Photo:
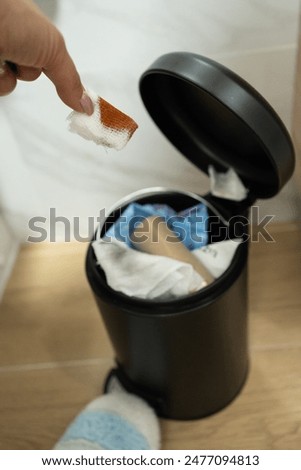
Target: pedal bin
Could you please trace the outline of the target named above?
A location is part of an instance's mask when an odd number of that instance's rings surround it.
[[[233,202],[215,197],[210,193],[202,195],[159,187],[139,191],[118,202],[105,221],[106,225],[114,222],[130,202],[168,204],[178,211],[192,206],[201,201],[207,204],[209,213],[209,242],[213,243],[225,238],[243,237],[230,266],[224,274],[213,283],[197,293],[171,301],[150,301],[126,296],[109,288],[102,270],[97,264],[91,243],[87,251],[86,268],[88,280],[115,351],[116,367],[111,373],[116,375],[127,390],[144,398],[154,407],[159,416],[176,419],[193,419],[207,416],[223,408],[238,395],[247,377],[249,360],[248,351],[248,322],[247,265],[249,242],[247,218],[250,206],[259,198],[270,198],[277,194],[292,175],[294,168],[294,150],[289,134],[277,114],[261,95],[245,81],[227,68],[207,58],[193,53],[175,52],[159,57],[140,78],[140,92],[146,108],[159,128],[176,148],[202,171],[207,172],[210,164],[220,171],[226,171],[230,166],[234,169],[250,192],[243,202]],[[104,225],[98,229],[104,235]]]

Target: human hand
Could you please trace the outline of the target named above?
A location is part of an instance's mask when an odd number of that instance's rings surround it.
[[[66,105],[79,112],[84,112],[91,116],[93,112],[93,103],[86,94],[75,66],[68,52],[62,35],[34,4],[31,0],[0,0],[0,97],[14,91],[18,80],[32,81],[36,79],[43,73],[54,83],[59,96]],[[11,62],[16,65],[16,74],[7,63]]]

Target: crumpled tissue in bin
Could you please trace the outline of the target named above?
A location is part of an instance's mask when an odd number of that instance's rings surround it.
[[[204,281],[191,265],[167,257],[154,255],[137,251],[128,247],[125,243],[115,240],[109,241],[99,240],[92,243],[95,254],[98,262],[105,273],[108,285],[113,289],[131,297],[136,297],[144,299],[155,299],[166,300],[187,295],[202,288],[204,284]]]
[[[108,285],[113,289],[132,297],[153,300],[170,300],[193,293],[204,287],[204,280],[190,265],[170,258],[143,253],[130,248],[124,243],[114,240],[109,242],[101,239],[92,243],[98,263],[104,271]],[[192,251],[215,278],[221,276],[230,265],[236,250],[243,239],[237,239],[218,242]]]

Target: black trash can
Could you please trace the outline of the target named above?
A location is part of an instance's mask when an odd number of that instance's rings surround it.
[[[117,366],[111,373],[117,375],[126,389],[146,399],[162,417],[178,419],[192,419],[204,417],[224,407],[238,394],[246,379],[248,370],[247,264],[249,240],[247,219],[249,208],[257,198],[268,198],[276,195],[292,175],[294,168],[294,151],[290,137],[279,117],[266,101],[247,83],[231,71],[210,59],[191,53],[176,52],[162,56],[142,75],[140,82],[141,96],[148,111],[161,130],[174,145],[201,170],[207,172],[209,164],[222,172],[232,167],[249,190],[248,197],[240,203],[214,197],[211,193],[202,196],[188,192],[162,188],[146,189],[133,194],[116,204],[100,230],[101,236],[131,202],[168,204],[177,211],[194,206],[199,200],[207,204],[209,215],[209,244],[229,238],[241,237],[244,242],[239,245],[230,266],[220,278],[197,293],[171,301],[151,301],[130,297],[111,289],[108,285],[103,271],[97,264],[91,243],[87,252],[86,267],[88,279],[114,348]]]

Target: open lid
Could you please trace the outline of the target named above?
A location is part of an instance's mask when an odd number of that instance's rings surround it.
[[[187,52],[176,52],[164,55],[156,60],[140,79],[140,90],[143,101],[152,118],[169,140],[192,162],[203,171],[208,172],[208,166],[212,165],[219,171],[226,171],[230,166],[234,169],[254,197],[265,198],[271,197],[278,193],[294,172],[294,151],[291,139],[284,125],[276,113],[263,97],[243,79],[225,67],[208,58]]]

